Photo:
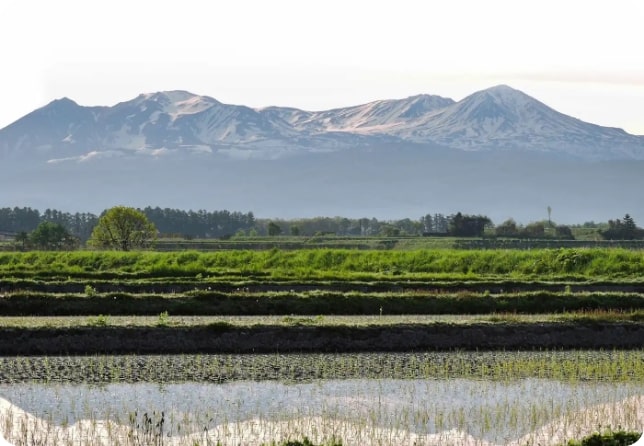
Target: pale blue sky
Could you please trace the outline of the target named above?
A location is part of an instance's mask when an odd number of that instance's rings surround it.
[[[502,83],[518,88],[564,113],[601,125],[620,127],[632,133],[644,135],[644,25],[644,3],[639,0],[587,1],[540,0],[360,1],[245,0],[220,2],[197,0],[168,1],[128,0],[2,0],[0,7],[0,38],[2,43],[0,128],[34,109],[65,95],[84,105],[112,105],[148,91],[182,89],[213,97],[223,102],[258,107],[276,105],[318,110],[422,93],[437,94],[458,100],[475,91]]]

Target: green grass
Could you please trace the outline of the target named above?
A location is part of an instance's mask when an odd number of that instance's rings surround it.
[[[234,251],[207,253],[194,251],[167,253],[137,252],[40,252],[0,254],[0,315],[157,315],[166,311],[173,315],[254,315],[293,314],[297,315],[340,314],[362,315],[433,314],[551,313],[605,311],[614,313],[610,317],[630,312],[631,320],[641,320],[640,310],[644,310],[644,254],[640,252],[617,249],[570,249],[527,251],[468,251],[446,250],[418,251],[358,251],[321,249],[293,251]]]
[[[524,251],[508,250],[467,250],[363,251],[335,249],[284,251],[274,249],[267,251],[233,251],[204,253],[195,251],[165,253],[143,252],[52,252],[0,253],[0,274],[7,276],[34,275],[45,276],[91,276],[98,273],[109,273],[126,277],[180,277],[217,274],[229,272],[244,276],[268,274],[272,277],[291,278],[341,278],[397,276],[401,278],[429,278],[445,275],[468,277],[560,278],[564,277],[599,278],[644,278],[644,256],[642,252],[619,249],[552,249]]]

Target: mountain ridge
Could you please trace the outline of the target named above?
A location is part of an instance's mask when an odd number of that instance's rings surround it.
[[[531,96],[504,84],[473,93],[459,101],[435,95],[422,94],[400,99],[379,100],[353,106],[316,111],[274,106],[258,108],[223,103],[211,97],[198,95],[184,90],[175,90],[141,94],[130,100],[111,106],[82,106],[67,97],[52,101],[0,130],[0,159],[37,158],[39,162],[87,161],[87,153],[97,153],[111,156],[140,155],[158,157],[176,153],[220,153],[238,157],[275,159],[296,154],[340,151],[360,147],[366,148],[398,143],[445,147],[451,150],[541,152],[588,161],[629,159],[644,160],[644,136],[631,135],[623,130],[585,122],[554,110]]]

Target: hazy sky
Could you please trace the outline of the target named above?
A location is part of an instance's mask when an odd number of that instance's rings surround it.
[[[567,0],[447,0],[425,1],[295,0],[177,1],[117,0],[0,0],[1,75],[0,80],[0,128],[56,98],[67,96],[82,105],[112,105],[145,92],[180,89],[214,97],[222,102],[261,107],[271,105],[292,106],[312,111],[422,93],[436,94],[458,100],[478,90],[503,83],[521,90],[564,113],[601,125],[620,127],[632,133],[644,134],[644,3],[640,0],[585,1]]]

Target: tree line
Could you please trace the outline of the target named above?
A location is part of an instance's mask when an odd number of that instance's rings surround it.
[[[255,226],[255,218],[252,212],[208,211],[203,210],[195,211],[186,211],[175,209],[166,209],[147,207],[139,210],[154,224],[161,235],[168,236],[177,236],[189,238],[213,238],[229,236],[240,230],[248,231]],[[62,226],[72,236],[83,242],[88,240],[99,219],[105,212],[100,215],[89,213],[71,213],[48,209],[43,212],[27,207],[0,208],[0,233],[11,235],[22,233],[31,233],[42,223],[47,222]]]
[[[97,222],[98,218],[96,215],[89,213],[71,213],[48,209],[42,213],[38,210],[27,207],[18,207],[10,208],[0,208],[0,233],[18,234],[22,232],[29,233],[33,231],[42,223],[47,222],[59,225],[66,229],[69,233],[80,240],[87,240]]]
[[[256,219],[253,213],[233,212],[226,210],[209,211],[203,210],[194,211],[155,207],[146,207],[140,210],[155,225],[161,237],[206,238],[225,238],[237,234],[265,236],[278,232],[282,235],[300,235],[331,234],[342,236],[378,236],[421,235],[425,232],[439,233],[448,231],[448,222],[451,217],[440,214],[428,215],[418,220],[406,219],[384,221],[373,218],[322,217],[282,220]],[[73,236],[84,242],[88,240],[101,215],[89,213],[71,213],[48,209],[43,212],[28,207],[0,208],[0,233],[14,235],[22,232],[31,233],[43,222],[51,222],[63,227]]]
[[[143,209],[133,209],[152,225],[156,237],[206,238],[228,238],[234,236],[308,236],[332,234],[339,236],[418,236],[495,237],[540,239],[545,238],[574,239],[570,226],[553,224],[550,220],[519,225],[511,218],[495,226],[487,216],[458,213],[450,215],[437,213],[421,216],[418,220],[406,219],[382,221],[372,218],[321,217],[285,220],[256,219],[252,212],[208,211],[187,211],[167,208],[147,207]],[[69,213],[48,209],[41,213],[36,209],[15,207],[11,208],[0,208],[0,235],[9,235],[24,249],[30,248],[51,250],[76,248],[96,236],[99,224],[109,212],[121,207],[106,210],[99,216],[89,213]],[[609,220],[598,233],[603,238],[609,240],[627,240],[644,239],[644,229],[638,228],[630,214],[626,214],[623,219]],[[127,248],[127,244],[121,246]]]
[[[169,236],[173,235],[188,238],[219,238],[233,235],[239,231],[248,231],[255,227],[256,221],[253,213],[231,212],[227,210],[213,211],[200,210],[196,211],[187,211],[176,209],[153,207],[147,207],[141,210],[146,217],[154,224],[161,235]]]

